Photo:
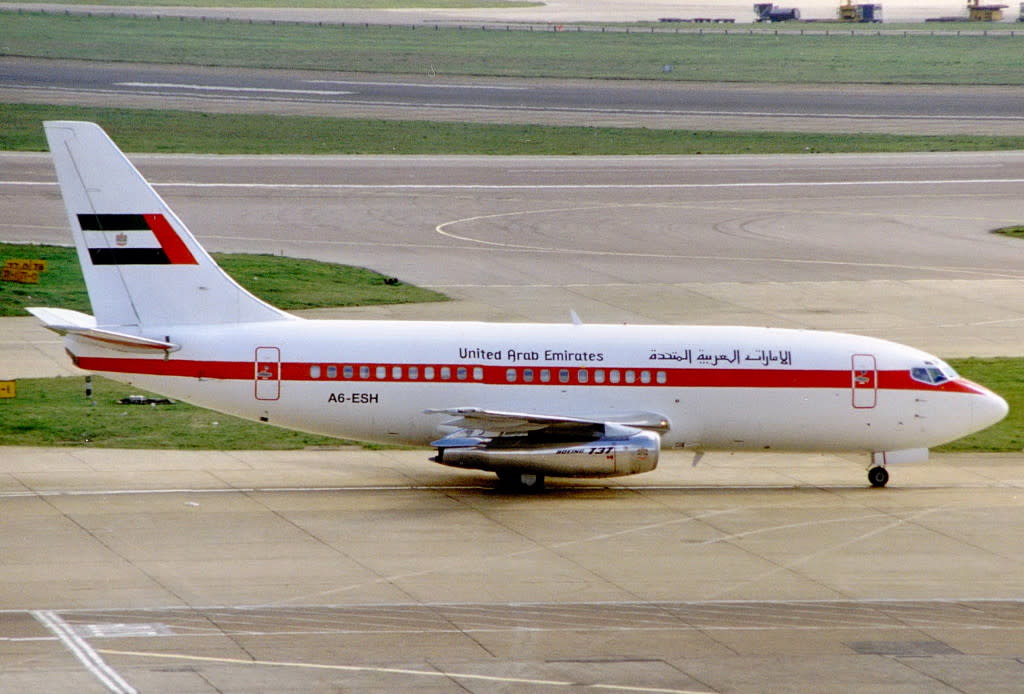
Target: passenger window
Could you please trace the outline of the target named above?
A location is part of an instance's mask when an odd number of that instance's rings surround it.
[[[375,376],[377,380],[384,380],[387,375],[387,371],[386,367],[382,366],[377,366],[375,370]]]
[[[424,367],[424,378],[427,380],[433,380],[435,377],[435,368],[431,366],[426,366],[428,367]]]
[[[506,378],[507,382],[515,382],[517,379],[517,372],[515,368],[508,368],[506,372]]]
[[[321,375],[321,367],[318,365],[311,365],[309,370],[310,378],[315,379],[319,379]]]
[[[667,383],[667,373],[664,371],[657,371],[656,374],[656,382],[659,384],[663,384]]]
[[[602,369],[597,369],[594,373],[594,382],[597,384],[601,384],[605,383],[606,377],[606,372]]]
[[[337,379],[337,365],[331,365],[327,367],[326,372],[327,378],[332,379]]]
[[[342,370],[343,378],[348,379],[353,378],[354,374],[354,367],[351,365],[345,365]]]
[[[588,383],[589,379],[589,373],[586,369],[581,369],[577,371],[577,379],[578,383],[583,384]]]
[[[646,370],[640,372],[640,379],[641,383],[645,384],[649,384],[651,381],[651,373]]]
[[[391,371],[391,375],[392,379],[399,380],[402,378],[402,366],[393,366]]]
[[[609,379],[612,384],[616,384],[620,382],[620,372],[617,370],[611,370],[609,375]]]
[[[559,382],[564,384],[569,382],[570,374],[569,369],[560,369],[558,373]]]
[[[451,368],[446,366],[440,368],[440,378],[443,380],[451,380]]]
[[[527,368],[523,370],[523,381],[527,383],[533,382],[534,378],[534,374],[533,369]]]
[[[472,373],[473,379],[478,381],[483,380],[483,367],[474,367]]]
[[[370,367],[367,365],[361,365],[359,368],[359,377],[362,379],[369,379],[370,375]]]
[[[540,380],[542,383],[546,383],[550,382],[551,378],[551,374],[549,369],[540,369]]]
[[[466,367],[457,367],[456,372],[456,378],[459,380],[466,380],[468,376],[468,371]]]
[[[409,366],[408,369],[408,378],[411,380],[417,380],[419,377],[419,367],[415,366]]]

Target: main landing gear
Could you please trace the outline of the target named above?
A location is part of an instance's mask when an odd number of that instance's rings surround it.
[[[513,470],[503,470],[496,473],[498,477],[501,488],[510,491],[522,493],[536,493],[542,491],[544,487],[545,479],[545,475]]]
[[[889,479],[889,474],[885,468],[880,466],[876,466],[868,469],[868,479],[872,487],[877,488],[885,487]]]

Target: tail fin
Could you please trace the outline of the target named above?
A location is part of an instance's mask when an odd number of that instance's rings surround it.
[[[97,326],[112,328],[126,328],[162,325],[231,323],[287,319],[292,317],[253,296],[225,274],[104,131],[96,124],[85,122],[48,122],[44,125]]]

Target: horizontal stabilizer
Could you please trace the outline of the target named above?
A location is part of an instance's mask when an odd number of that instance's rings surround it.
[[[120,351],[152,353],[157,351],[172,352],[179,349],[180,345],[165,341],[152,339],[126,333],[112,331],[97,328],[95,318],[86,314],[67,309],[40,307],[33,307],[25,309],[42,321],[45,327],[61,335],[70,335],[99,342],[106,347]]]

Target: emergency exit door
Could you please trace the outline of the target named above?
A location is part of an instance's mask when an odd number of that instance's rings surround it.
[[[867,409],[874,408],[877,403],[877,367],[874,355],[864,354],[853,354],[852,359],[852,404],[855,409]]]
[[[276,347],[257,347],[255,351],[254,368],[255,390],[255,399],[260,400],[278,400],[280,396],[280,349]]]

